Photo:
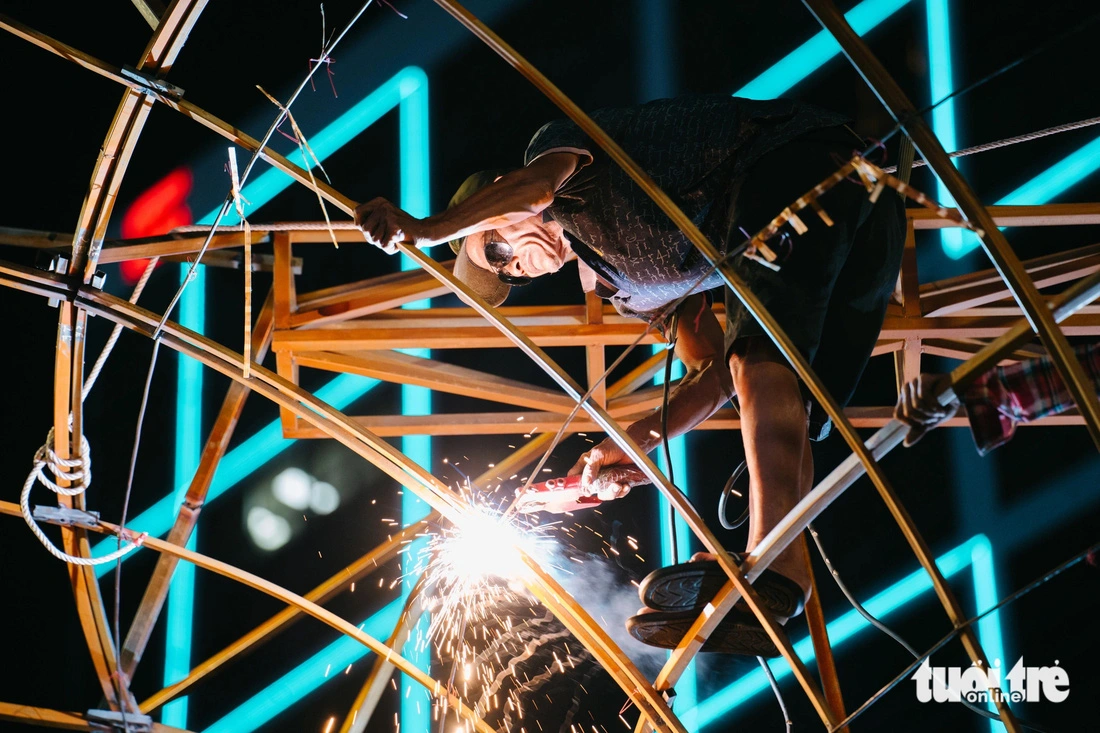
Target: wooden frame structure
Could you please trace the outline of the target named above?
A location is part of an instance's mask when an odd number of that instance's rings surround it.
[[[280,375],[297,384],[301,368],[360,375],[479,399],[489,403],[484,411],[417,416],[369,414],[352,418],[380,436],[429,435],[520,434],[558,429],[576,404],[559,392],[480,370],[397,353],[396,349],[424,347],[436,350],[506,348],[512,343],[469,308],[400,309],[406,303],[450,292],[419,270],[386,275],[308,293],[297,293],[291,268],[294,261],[308,259],[309,244],[329,242],[329,234],[313,224],[287,224],[272,233],[275,245],[274,268],[276,322],[272,339]],[[1010,292],[993,269],[920,284],[916,253],[916,231],[942,228],[949,222],[920,207],[907,209],[906,245],[896,302],[890,304],[875,355],[895,359],[899,385],[919,374],[921,354],[966,360],[1017,322],[1023,312],[1010,299]],[[583,349],[588,389],[603,376],[607,347],[630,345],[645,332],[644,322],[623,317],[590,295],[584,304],[503,307],[498,310],[537,345]],[[650,386],[663,358],[648,359],[619,389],[593,396],[619,422],[629,423],[659,406],[662,389]],[[998,226],[1033,227],[1100,225],[1100,204],[1058,204],[1038,206],[990,207]],[[1022,263],[1038,288],[1065,285],[1100,270],[1100,244],[1039,257]],[[878,406],[849,407],[844,411],[856,428],[882,427],[891,419],[894,403]],[[1088,306],[1063,324],[1064,333],[1076,336],[1100,336],[1100,306]],[[733,408],[724,408],[697,429],[739,429],[739,417]],[[283,415],[285,437],[318,438],[325,435],[290,415]],[[1028,425],[1082,425],[1081,415],[1071,412]],[[1005,357],[1005,363],[1046,353],[1041,347],[1021,347]],[[579,415],[569,425],[575,431],[598,430],[593,420]],[[340,241],[362,241],[357,231],[337,230]],[[967,426],[965,411],[946,425]],[[642,338],[645,344],[659,343],[661,337],[652,333]],[[724,307],[714,304],[720,321],[724,321]]]
[[[435,0],[547,95],[620,164],[703,252],[762,325],[835,422],[854,454],[819,485],[739,568],[689,504],[618,425],[654,407],[657,396],[641,387],[654,374],[657,358],[649,360],[608,388],[583,389],[542,351],[542,346],[571,345],[585,347],[588,387],[604,372],[605,346],[632,342],[642,331],[589,298],[582,306],[495,310],[420,251],[403,248],[424,270],[297,296],[293,279],[293,246],[318,237],[303,231],[273,231],[275,285],[253,335],[252,349],[258,359],[269,343],[276,355],[277,375],[256,364],[243,371],[241,356],[169,321],[158,331],[159,315],[103,293],[90,284],[98,261],[194,251],[178,238],[105,249],[104,235],[117,190],[150,108],[159,101],[264,158],[350,215],[356,203],[210,114],[182,100],[163,81],[206,0],[178,0],[166,10],[143,0],[134,2],[155,31],[133,75],[0,16],[0,27],[127,87],[105,141],[71,245],[68,272],[49,275],[0,262],[0,284],[60,301],[54,397],[55,452],[63,459],[77,457],[82,426],[83,349],[87,316],[96,314],[151,337],[234,379],[168,542],[150,539],[147,544],[163,554],[118,660],[94,572],[85,566],[69,568],[77,609],[104,697],[112,710],[149,711],[171,699],[212,670],[306,612],[358,640],[464,714],[478,730],[488,730],[476,713],[393,650],[316,605],[339,590],[334,578],[302,598],[253,576],[182,548],[198,517],[213,474],[249,392],[255,391],[279,405],[287,436],[335,438],[424,499],[447,521],[461,522],[468,508],[462,498],[382,440],[382,436],[447,430],[432,419],[349,418],[302,390],[296,382],[301,367],[351,372],[500,402],[505,389],[510,406],[525,408],[546,427],[557,427],[578,402],[586,413],[567,430],[603,430],[615,438],[717,559],[729,580],[676,650],[655,684],[644,678],[593,619],[531,558],[529,588],[592,653],[640,710],[638,729],[684,730],[663,696],[736,600],[743,597],[781,651],[829,731],[845,725],[835,676],[827,675],[828,695],[794,654],[784,631],[764,609],[750,583],[830,501],[866,471],[925,569],[973,662],[985,665],[985,656],[913,523],[893,492],[876,460],[898,444],[905,429],[880,408],[842,412],[769,314],[683,213],[590,118],[493,32],[452,0]],[[1100,335],[1100,314],[1087,306],[1100,290],[1100,256],[1094,247],[1019,263],[996,226],[1100,223],[1100,206],[983,208],[901,92],[828,0],[803,0],[842,47],[959,202],[962,214],[984,232],[983,243],[997,270],[921,286],[915,267],[915,229],[945,225],[918,213],[910,218],[899,300],[888,315],[877,353],[893,353],[900,381],[918,374],[921,352],[969,358],[952,376],[958,386],[999,361],[1035,353],[1023,344],[1036,332],[1074,393],[1082,414],[1055,421],[1084,423],[1100,445],[1100,405],[1068,347],[1065,335]],[[290,608],[195,669],[190,677],[138,706],[127,685],[147,642],[175,564],[180,558],[230,577],[287,602]],[[533,359],[563,389],[565,396],[477,371],[423,362],[386,351],[409,346],[440,348],[513,345]],[[464,434],[516,432],[519,412],[464,416],[452,431]],[[88,724],[78,716],[0,703],[0,718],[77,727]],[[431,311],[434,323],[422,322],[424,311],[397,311],[400,304],[452,291],[473,310]],[[88,556],[87,530],[119,532],[105,521],[63,529],[65,552]],[[499,465],[517,469],[533,459],[550,438],[541,434]],[[1048,303],[1035,288],[1088,277]],[[391,539],[357,564],[357,573],[398,547]],[[883,426],[865,445],[855,432],[856,426]],[[1009,731],[1019,730],[1011,712],[1001,704],[997,710]],[[732,415],[718,415],[707,427],[738,427]],[[213,247],[232,247],[240,241],[233,234],[219,234]],[[1011,294],[1019,308],[990,305]],[[824,642],[820,623],[811,623],[816,642]],[[18,515],[18,508],[3,502],[0,512]]]

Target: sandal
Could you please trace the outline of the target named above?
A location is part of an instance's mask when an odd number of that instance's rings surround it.
[[[725,617],[703,645],[700,651],[771,658],[780,657],[780,652],[756,618],[735,607]],[[665,612],[646,609],[626,621],[627,630],[637,640],[648,645],[668,649],[675,649],[690,629],[699,614],[694,611]]]
[[[643,579],[639,587],[639,594],[644,605],[655,610],[672,612],[687,611],[697,612],[702,610],[729,579],[717,561],[707,560],[679,564],[655,570]],[[798,615],[803,609],[804,593],[797,583],[774,571],[766,569],[753,583],[753,587],[763,601],[764,607],[783,620]],[[743,600],[739,600],[735,607],[747,611]],[[735,553],[730,553],[740,565],[741,556]]]

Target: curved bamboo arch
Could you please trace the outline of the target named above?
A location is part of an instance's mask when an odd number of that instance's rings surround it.
[[[279,376],[254,364],[247,379],[243,374],[240,355],[169,320],[161,331],[162,343],[247,386],[253,391],[292,411],[369,461],[453,522],[461,522],[467,507],[447,486],[374,434],[349,420],[344,414]],[[562,622],[601,662],[620,686],[659,730],[684,731],[683,727],[662,696],[585,610],[548,574],[534,561],[517,548],[532,573],[524,582],[539,601],[547,605]],[[160,319],[155,313],[87,286],[75,286],[56,277],[11,264],[0,263],[0,284],[52,298],[67,300],[87,313],[97,315],[151,337]]]
[[[424,687],[436,698],[445,700],[481,733],[496,733],[460,697],[448,690],[444,684],[432,678],[391,647],[363,631],[357,626],[310,600],[256,575],[210,557],[153,537],[143,539],[143,545],[159,553],[171,555],[179,559],[257,590],[319,620],[342,634],[355,640],[408,675]],[[19,505],[0,500],[0,513],[20,517]],[[99,521],[99,530],[118,536],[120,528],[111,522]]]
[[[130,88],[125,91],[110,125],[92,174],[88,193],[84,201],[73,238],[68,274],[81,276],[84,282],[91,282],[117,192],[154,100],[152,91]],[[79,451],[79,439],[70,445],[70,414],[72,436],[82,435],[83,356],[87,317],[84,311],[67,303],[60,307],[55,366],[54,413],[55,452],[63,458],[75,458]],[[91,566],[70,568],[70,578],[80,621],[104,696],[111,708],[136,710],[136,703],[124,682],[111,680],[118,663],[97,579]],[[157,25],[137,65],[138,71],[158,77],[170,69],[207,0],[180,0],[171,6]],[[85,531],[63,528],[62,533],[63,548],[71,555],[91,555]],[[84,496],[59,497],[59,504],[84,509]]]
[[[962,611],[932,561],[930,553],[875,460],[876,449],[864,444],[776,323],[702,235],[630,159],[588,117],[528,63],[456,2],[436,0],[558,104],[645,189],[718,269],[734,291],[775,342],[830,415],[875,484],[921,564],[925,567],[949,616],[956,622]],[[161,101],[255,152],[259,144],[194,106],[167,98],[121,78],[130,87],[112,124],[74,240],[70,273],[90,280],[117,187],[153,100]],[[48,284],[23,282],[22,289],[64,298],[59,333],[55,396],[55,424],[67,416],[63,402],[74,412],[74,434],[80,427],[79,393],[86,313],[97,312],[143,333],[160,319],[146,311],[110,302],[109,296],[46,278]],[[766,563],[739,569],[684,499],[604,411],[588,401],[582,406],[636,461],[717,558],[731,580],[719,596],[717,618],[742,594],[784,653],[823,720],[831,727],[834,717],[780,629],[759,609],[759,602],[745,578]],[[1095,441],[1100,439],[1100,409],[1087,401],[1079,366],[1065,359],[1066,341],[994,225],[984,228],[990,239],[991,256],[1072,386]],[[438,502],[440,511],[463,512],[463,504],[432,477],[362,429],[339,419],[344,415],[330,408],[320,428],[373,462],[410,489]],[[406,252],[499,329],[579,402],[581,391],[557,365],[498,314],[420,251]],[[159,73],[168,69],[206,0],[180,1],[167,12],[142,60]],[[563,624],[575,623],[585,642],[612,654],[617,650],[560,590],[534,566],[542,601],[564,613]],[[237,380],[240,359],[230,360],[232,353],[173,325],[163,341]],[[317,405],[270,373],[260,373],[263,390],[255,382],[248,385],[312,422]],[[850,56],[866,64],[873,62],[828,1],[805,0],[825,26],[841,40]],[[84,625],[94,657],[101,650],[97,671],[110,660],[110,639],[104,624],[94,620]],[[641,695],[653,708],[643,708],[643,716],[676,728],[678,722],[647,681]],[[982,224],[988,216],[973,195],[956,195],[973,220]],[[303,171],[265,150],[260,153],[303,183],[309,179]],[[624,665],[610,671],[624,689],[641,677]],[[323,185],[321,194],[350,214],[355,203]],[[985,662],[979,645],[969,631],[961,638],[974,661]],[[93,617],[97,601],[102,619],[102,605],[94,579],[85,590]],[[88,545],[80,535],[66,532],[67,542],[85,553]],[[925,128],[921,143],[935,156],[939,144]],[[1001,706],[1001,717],[1010,730],[1017,729],[1009,711]],[[892,81],[884,72],[867,76],[880,85]],[[697,638],[694,649],[687,647],[678,658],[687,660],[702,643]],[[85,57],[77,62],[108,75]],[[10,266],[6,285],[20,278]],[[68,445],[58,445],[60,455],[68,455]],[[969,192],[958,175],[954,184]],[[920,133],[921,122],[908,121]],[[58,54],[60,49],[37,43]],[[899,98],[886,96],[888,106]],[[104,689],[109,700],[114,689]],[[676,681],[663,673],[664,682]],[[74,588],[81,582],[74,573]]]

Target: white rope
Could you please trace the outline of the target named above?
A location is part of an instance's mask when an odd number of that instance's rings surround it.
[[[122,331],[122,325],[116,323],[103,349],[93,367],[86,378],[82,393],[82,401],[86,399],[92,388]],[[129,300],[130,304],[136,304],[160,258],[154,256],[149,261]]]
[[[70,497],[82,494],[92,482],[90,445],[85,435],[80,436],[79,458],[63,459],[53,449],[55,433],[51,426],[44,445],[39,448],[34,457],[33,467],[26,480],[20,498],[20,506],[22,515],[30,529],[48,551],[57,558],[70,564],[90,566],[113,562],[141,545],[144,535],[132,542],[105,556],[93,558],[69,555],[55,546],[45,534],[34,518],[29,502],[29,495],[37,481],[56,494]],[[86,399],[113,349],[122,329],[121,324],[116,324],[97,360],[86,378],[82,391],[81,401]],[[130,304],[137,302],[160,258],[150,259],[129,300]],[[56,480],[63,480],[71,485],[67,488],[58,484]],[[123,527],[123,536],[129,538],[132,534]],[[46,473],[47,468],[54,478],[49,478]],[[71,428],[72,418],[70,413],[69,420]]]
[[[1056,126],[1030,133],[970,147],[947,154],[951,158],[956,158],[1033,140],[1068,131],[1079,129],[1100,124],[1100,116],[1079,121]],[[912,163],[913,168],[927,165],[926,160],[920,159]],[[897,165],[883,170],[888,173],[896,173]]]
[[[37,481],[58,495],[75,496],[84,492],[91,483],[91,457],[90,446],[86,437],[82,435],[80,441],[80,457],[65,460],[57,455],[53,448],[54,440],[54,429],[50,428],[46,442],[35,454],[33,467],[25,482],[20,498],[21,513],[30,529],[48,551],[57,558],[70,564],[90,566],[112,562],[140,546],[144,539],[143,535],[108,555],[96,558],[88,558],[70,555],[55,546],[46,535],[34,518],[29,503],[29,494]],[[63,480],[72,484],[69,488],[58,485],[57,480]],[[53,480],[46,475],[46,468],[53,476]]]

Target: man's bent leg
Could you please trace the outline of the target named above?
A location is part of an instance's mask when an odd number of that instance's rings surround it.
[[[741,426],[750,480],[750,514],[747,550],[751,552],[812,487],[813,463],[807,433],[807,416],[797,377],[774,345],[765,337],[754,336],[739,341],[731,352],[729,364],[740,406]],[[803,555],[803,543],[795,542],[779,555],[769,568],[797,582],[808,597],[810,584]]]

